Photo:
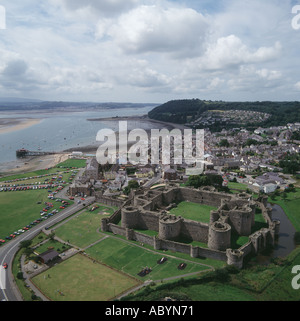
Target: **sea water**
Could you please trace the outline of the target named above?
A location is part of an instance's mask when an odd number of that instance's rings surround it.
[[[154,107],[145,107],[141,108],[131,108],[109,109],[103,109],[98,111],[70,112],[34,113],[11,113],[1,114],[0,118],[34,118],[41,119],[41,122],[28,128],[7,133],[0,134],[0,164],[10,162],[16,160],[16,150],[23,148],[33,151],[58,152],[71,148],[75,151],[77,147],[82,147],[96,144],[96,136],[98,131],[104,128],[110,128],[117,131],[118,125],[118,120],[114,121],[88,121],[88,119],[99,118],[103,118],[129,116],[138,116],[145,115]],[[151,124],[143,123],[139,121],[130,121],[130,127],[137,128],[150,129]]]

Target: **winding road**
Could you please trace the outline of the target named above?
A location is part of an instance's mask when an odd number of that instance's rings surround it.
[[[85,207],[81,204],[74,203],[74,204],[54,216],[49,218],[46,220],[41,222],[37,225],[10,241],[6,244],[1,246],[0,251],[0,301],[22,301],[22,298],[16,285],[12,273],[12,265],[13,259],[17,251],[18,251],[20,242],[34,238],[37,235],[46,227],[50,227],[59,222],[74,214]],[[90,205],[95,202],[95,197],[87,197],[84,203],[86,207]],[[8,268],[6,270],[2,267],[4,263],[8,263]]]

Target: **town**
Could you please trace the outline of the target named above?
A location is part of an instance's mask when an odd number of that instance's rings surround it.
[[[204,143],[205,145],[202,162],[204,174],[219,175],[223,176],[223,186],[234,186],[229,183],[237,183],[240,188],[258,193],[260,192],[268,194],[273,193],[278,189],[283,190],[296,183],[291,174],[299,175],[299,168],[280,168],[281,163],[285,164],[285,159],[290,155],[298,156],[300,148],[299,132],[300,128],[300,123],[268,128],[258,128],[251,132],[242,128],[236,128],[215,133],[205,130]],[[174,140],[171,139],[171,161],[169,165],[157,164],[159,165],[147,164],[119,164],[98,166],[96,158],[90,159],[84,175],[74,182],[71,188],[71,193],[80,192],[91,195],[91,190],[100,191],[105,195],[113,196],[123,199],[127,194],[122,191],[130,184],[150,187],[156,184],[172,181],[176,181],[180,183],[185,183],[193,172],[193,167],[187,163],[177,164],[174,155]],[[84,156],[79,152],[75,152],[71,157]],[[159,152],[163,152],[163,147],[161,143]],[[151,153],[151,146],[148,151],[149,160]]]

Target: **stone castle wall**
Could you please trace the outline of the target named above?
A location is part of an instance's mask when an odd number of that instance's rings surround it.
[[[242,193],[238,195],[231,195],[217,192],[210,188],[198,189],[184,188],[176,186],[171,186],[163,190],[147,191],[140,191],[122,207],[117,215],[121,215],[121,227],[114,224],[110,218],[102,220],[102,229],[124,236],[128,239],[151,245],[156,249],[163,249],[186,253],[194,257],[206,257],[225,261],[229,264],[233,264],[240,268],[243,264],[243,258],[251,253],[257,253],[265,248],[270,244],[274,244],[276,234],[278,234],[280,222],[272,222],[271,211],[266,206],[265,200],[256,203],[250,199],[250,195]],[[194,221],[168,214],[163,208],[168,208],[173,202],[188,201],[219,207],[217,211],[211,211],[210,224]],[[255,210],[258,205],[261,209],[269,228],[262,229],[252,234],[251,229],[255,222]],[[249,241],[239,249],[231,250],[231,235],[232,231],[244,236],[249,236]],[[208,244],[208,248],[196,247],[175,241],[179,238],[183,238]],[[158,232],[158,237],[153,237],[134,231],[134,229],[152,230]]]

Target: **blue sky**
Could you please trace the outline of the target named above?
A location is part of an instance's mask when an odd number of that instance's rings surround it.
[[[294,30],[291,23],[293,18],[292,8],[300,2],[293,0],[214,0],[125,0],[13,0],[0,1],[6,12],[6,30],[0,30],[0,97],[21,97],[51,100],[138,102],[149,102],[162,103],[172,99],[197,98],[201,99],[241,101],[272,100],[300,100],[299,51],[300,30]]]

